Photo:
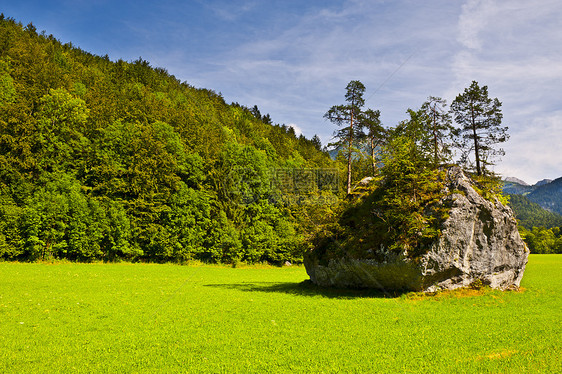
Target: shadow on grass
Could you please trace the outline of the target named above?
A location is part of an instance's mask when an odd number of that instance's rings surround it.
[[[317,286],[309,280],[298,283],[259,282],[238,283],[226,284],[207,284],[206,287],[213,287],[238,290],[248,292],[259,292],[282,293],[294,295],[314,297],[319,296],[331,298],[347,299],[358,298],[394,298],[399,297],[405,293],[397,292],[390,292],[382,290],[370,289],[348,289],[325,287]]]

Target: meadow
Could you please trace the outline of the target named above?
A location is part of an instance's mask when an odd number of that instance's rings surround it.
[[[522,284],[523,291],[468,290],[425,296],[414,294],[393,295],[379,292],[322,289],[310,284],[304,268],[298,266],[278,268],[265,266],[231,267],[195,264],[186,266],[158,264],[0,263],[0,373],[63,372],[225,372],[297,372],[482,373],[562,372],[562,255],[531,255]]]

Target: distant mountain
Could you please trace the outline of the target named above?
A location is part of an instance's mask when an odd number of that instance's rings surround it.
[[[358,151],[364,155],[370,155],[370,149],[369,145],[365,142],[353,145],[356,150],[352,155],[352,158],[355,160],[361,157],[360,154],[356,153]],[[340,152],[344,152],[344,155],[347,150],[346,146],[338,146],[332,149],[328,150],[327,149],[328,154],[332,160],[336,160]],[[377,148],[378,151],[381,148]]]
[[[540,185],[539,186],[535,185],[535,189],[526,196],[532,201],[538,204],[542,207],[550,211],[562,214],[562,178],[558,178],[546,184]]]
[[[553,181],[552,179],[544,179],[539,181],[534,185],[538,187],[539,186],[545,185]]]
[[[506,182],[509,182],[519,184],[524,186],[528,186],[530,185],[520,179],[513,177],[507,177],[503,180]]]
[[[338,155],[341,150],[338,148],[330,150],[329,149],[328,153],[330,157],[332,160],[336,160],[336,159]]]
[[[554,213],[562,214],[562,177],[554,180],[545,179],[538,182],[532,186],[526,185],[516,182],[517,178],[506,178],[503,182],[503,192],[512,195],[522,195],[526,197],[531,201],[541,206],[542,208]]]
[[[509,181],[507,177],[503,182],[503,192],[512,195],[524,195],[529,193],[533,191],[534,187],[526,184],[523,184],[515,182],[513,180],[518,178],[509,178],[510,180]]]
[[[509,204],[513,210],[520,226],[522,226],[530,230],[534,227],[542,227],[549,228],[562,226],[562,215],[549,211],[543,208],[538,204],[529,200],[526,196],[520,195],[510,195]]]

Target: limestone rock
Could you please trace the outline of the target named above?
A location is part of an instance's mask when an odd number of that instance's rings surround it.
[[[305,267],[313,283],[323,286],[373,288],[392,290],[434,291],[438,289],[452,289],[471,285],[475,281],[494,288],[503,289],[519,286],[527,262],[529,251],[520,237],[512,210],[498,201],[490,202],[477,193],[472,182],[459,167],[452,167],[447,170],[447,190],[453,193],[443,198],[443,202],[451,205],[449,216],[444,222],[441,230],[443,234],[431,244],[427,253],[415,259],[410,259],[406,255],[388,251],[384,248],[377,249],[377,259],[344,258],[325,260],[316,250],[305,254]]]

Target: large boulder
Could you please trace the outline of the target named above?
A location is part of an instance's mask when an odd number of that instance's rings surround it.
[[[343,255],[338,258],[325,258],[319,250],[306,253],[304,264],[312,282],[322,286],[373,288],[391,290],[433,291],[439,289],[452,289],[477,283],[500,289],[518,287],[522,278],[527,261],[529,252],[518,232],[515,218],[511,209],[501,204],[497,199],[493,202],[487,200],[475,190],[473,181],[458,167],[452,167],[447,170],[447,180],[442,203],[450,206],[449,217],[443,222],[440,235],[430,246],[426,253],[413,258],[408,257],[407,253],[398,253],[382,247],[373,249],[378,256],[372,256],[368,259],[352,258]]]

